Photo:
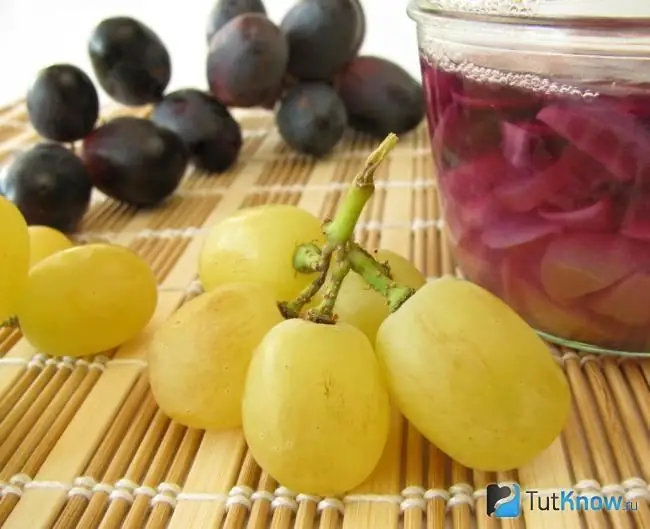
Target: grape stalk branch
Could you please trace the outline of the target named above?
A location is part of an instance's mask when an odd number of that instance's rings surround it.
[[[354,178],[333,220],[324,222],[323,231],[327,241],[322,249],[315,243],[304,243],[297,248],[293,258],[293,267],[300,273],[310,273],[319,272],[317,278],[293,300],[280,303],[280,310],[286,318],[300,317],[303,309],[319,291],[323,290],[323,300],[318,306],[307,311],[304,316],[312,322],[331,324],[337,321],[333,311],[342,282],[350,271],[360,275],[368,285],[385,297],[390,311],[394,312],[416,291],[412,288],[397,284],[392,278],[388,264],[380,263],[369,253],[354,241],[354,231],[360,216],[375,190],[374,175],[379,166],[398,142],[398,137],[391,132],[367,159],[362,170]]]

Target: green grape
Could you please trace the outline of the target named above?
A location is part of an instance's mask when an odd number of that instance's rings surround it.
[[[55,229],[48,226],[31,226],[28,228],[30,243],[30,268],[47,257],[63,250],[73,247],[75,245],[64,234]]]
[[[150,321],[157,304],[157,284],[154,274],[145,261],[128,249],[107,244],[91,244],[71,248],[55,253],[36,264],[30,271],[25,291],[17,312],[22,332],[29,342],[43,353],[58,356],[85,356],[105,352],[137,336]]]
[[[366,334],[370,341],[374,343],[377,330],[389,313],[385,298],[366,283],[363,278],[354,272],[350,272],[343,281],[335,304],[334,311],[339,320],[353,325]],[[408,286],[417,290],[426,283],[426,279],[418,269],[409,261],[400,255],[389,250],[381,249],[373,254],[378,261],[388,263],[393,279],[400,284]],[[322,291],[320,291],[307,308],[317,305],[322,299]]]
[[[381,456],[388,437],[390,416],[389,398],[380,374],[372,346],[363,333],[344,322],[334,325],[318,324],[300,319],[289,319],[274,327],[264,338],[253,355],[246,381],[242,406],[243,430],[251,453],[260,466],[282,485],[300,492],[319,495],[336,495],[357,487],[372,473]]]
[[[149,378],[153,394],[161,410],[172,419],[185,426],[214,431],[221,431],[241,426],[241,402],[245,378],[253,351],[268,331],[283,320],[271,291],[260,284],[233,284],[219,287],[195,298],[180,307],[173,316],[156,331],[148,349]]]
[[[0,196],[0,224],[2,235],[2,241],[0,245],[0,324],[15,315],[27,278],[29,267],[29,239],[26,221],[16,206],[6,199]]]
[[[466,467],[484,471],[505,471],[525,465],[550,445],[560,434],[567,420],[570,407],[570,391],[566,378],[541,339],[515,312],[499,299],[473,283],[450,277],[444,277],[427,284],[382,323],[377,335],[375,349],[395,403],[407,419],[435,446]]]
[[[227,218],[212,228],[203,245],[199,261],[199,276],[204,289],[208,291],[226,283],[237,282],[255,282],[265,285],[272,290],[277,301],[287,301],[292,299],[315,278],[315,274],[298,274],[292,266],[293,253],[300,244],[313,242],[324,243],[320,221],[307,211],[295,206],[274,204],[244,209]]]

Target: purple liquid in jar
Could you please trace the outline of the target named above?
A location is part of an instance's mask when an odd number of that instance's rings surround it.
[[[475,81],[449,67],[432,66],[423,55],[421,65],[428,110],[427,116],[447,231],[458,266],[464,276],[498,295],[538,330],[561,339],[580,342],[608,349],[637,352],[648,351],[650,344],[650,89],[612,95],[586,87],[556,85],[554,90],[522,88],[522,77],[503,75],[503,83]]]

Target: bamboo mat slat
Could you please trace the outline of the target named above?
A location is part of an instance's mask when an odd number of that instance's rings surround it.
[[[255,465],[240,431],[217,434],[188,429],[171,421],[158,410],[147,383],[145,345],[148,334],[197,291],[196,262],[206,228],[241,207],[269,203],[296,204],[323,218],[333,214],[343,192],[376,142],[350,133],[329,158],[318,163],[291,152],[281,141],[268,114],[242,113],[239,117],[246,141],[238,165],[218,179],[188,174],[176,195],[161,208],[143,213],[96,194],[79,239],[111,242],[132,248],[153,267],[160,287],[158,310],[144,335],[106,356],[74,360],[48,358],[34,349],[15,330],[0,330],[0,527],[11,529],[163,529],[650,529],[650,360],[596,357],[552,348],[568,375],[574,398],[572,417],[560,439],[528,466],[500,475],[471,471],[444,457],[395,411],[390,439],[377,470],[364,484],[343,498],[315,498],[284,489]],[[408,257],[430,278],[455,271],[441,221],[425,124],[403,139],[377,174],[377,189],[357,227],[357,237],[368,248],[386,247]],[[585,493],[623,495],[638,506],[635,512],[532,512],[524,508],[521,519],[495,521],[485,515],[485,485],[498,480],[516,481],[526,490],[572,489]],[[28,124],[24,103],[0,111],[0,164],[38,139]],[[134,111],[109,108],[104,115]]]

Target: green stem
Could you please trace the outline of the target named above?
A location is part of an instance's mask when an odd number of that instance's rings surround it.
[[[394,134],[390,134],[367,159],[361,172],[356,176],[341,203],[333,220],[324,223],[323,232],[326,237],[326,243],[322,251],[317,244],[306,243],[297,247],[293,257],[293,267],[299,273],[318,273],[318,277],[293,300],[281,302],[278,306],[283,315],[287,318],[299,317],[301,311],[321,289],[325,289],[323,300],[315,309],[308,311],[307,319],[319,323],[333,323],[337,320],[334,311],[335,303],[343,281],[351,269],[355,270],[374,288],[387,297],[390,310],[395,310],[414,292],[410,289],[399,285],[392,281],[389,268],[376,260],[352,242],[356,225],[365,206],[374,193],[374,174],[381,163],[398,142],[398,137]],[[332,255],[336,255],[335,263],[330,267]]]
[[[314,243],[307,243],[299,246],[296,250],[293,257],[293,268],[300,273],[308,274],[319,271],[322,265],[322,253],[320,248]]]
[[[16,316],[12,317],[11,317],[6,320],[2,322],[0,322],[0,329],[5,328],[18,328],[19,326],[19,322]]]
[[[312,321],[319,323],[333,324],[336,320],[334,313],[334,307],[343,281],[350,270],[350,264],[348,259],[346,246],[341,246],[336,252],[332,269],[325,287],[325,291],[322,302],[315,308],[309,311],[308,318]]]
[[[368,158],[363,169],[354,179],[346,195],[341,203],[334,219],[326,226],[324,230],[328,243],[334,246],[339,246],[344,244],[352,238],[356,224],[366,204],[373,194],[375,186],[373,177],[376,170],[381,163],[398,142],[398,137],[394,134],[390,134]]]
[[[351,269],[358,274],[374,289],[386,298],[390,312],[395,312],[408,299],[415,293],[414,289],[397,283],[385,272],[385,268],[379,263],[366,251],[356,244],[352,243],[347,256]]]
[[[282,302],[278,304],[280,310],[285,318],[294,318],[298,317],[303,307],[311,301],[311,300],[322,287],[326,280],[330,266],[331,258],[333,251],[327,247],[321,253],[318,249],[318,268],[311,270],[312,272],[319,271],[318,277],[299,294],[294,300],[287,302]],[[308,256],[313,250],[313,248],[307,248],[309,243],[298,248],[294,257],[294,265],[300,256]],[[304,261],[298,264],[306,264]],[[317,249],[316,245],[311,245]],[[304,247],[304,251],[299,250]]]

